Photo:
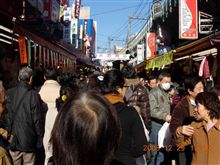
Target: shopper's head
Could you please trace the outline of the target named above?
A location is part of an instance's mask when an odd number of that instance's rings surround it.
[[[104,84],[104,93],[120,93],[119,90],[122,90],[125,82],[124,76],[123,76],[122,72],[116,69],[115,69],[108,71],[104,76],[103,82]]]
[[[47,80],[57,80],[57,75],[58,77],[57,70],[53,68],[46,68],[45,71],[45,76]]]
[[[53,148],[53,158],[55,165],[66,164],[89,165],[87,164],[95,165],[99,164],[101,165],[105,165],[109,164],[111,160],[118,145],[121,133],[119,120],[118,120],[116,112],[113,105],[105,99],[106,98],[96,92],[87,92],[85,93],[77,94],[72,98],[68,99],[59,112],[54,125],[51,136],[51,141]]]
[[[161,72],[158,78],[159,82],[159,83],[162,89],[165,89],[163,90],[168,91],[170,89],[171,83],[171,75],[170,74],[166,72],[162,72],[162,74]]]
[[[202,92],[198,94],[195,99],[197,105],[197,109],[198,117],[205,120],[209,118],[212,119],[219,119],[220,115],[220,102],[217,95],[215,93],[211,92]]]
[[[157,87],[157,78],[153,76],[150,76],[148,80],[148,86],[152,89],[156,87]]]
[[[23,81],[29,83],[33,82],[32,81],[32,78],[34,74],[33,70],[29,67],[22,67],[19,71],[18,79],[19,81]]]
[[[190,96],[194,98],[198,95],[197,94],[204,91],[204,86],[202,78],[198,77],[189,77],[185,79],[185,89]]]

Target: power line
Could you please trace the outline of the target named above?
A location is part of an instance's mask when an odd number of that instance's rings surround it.
[[[139,5],[135,5],[133,6],[129,6],[124,8],[120,8],[112,10],[106,11],[104,12],[91,15],[91,17],[95,17],[94,16],[106,14],[114,12],[118,12],[123,10],[127,10],[127,9],[136,7]]]

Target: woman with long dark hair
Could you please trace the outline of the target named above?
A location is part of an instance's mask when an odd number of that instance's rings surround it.
[[[126,105],[123,100],[125,94],[125,90],[124,85],[125,81],[121,71],[115,69],[108,71],[104,76],[103,85],[104,83],[103,93],[104,91],[105,96],[115,107],[121,123],[122,132],[122,136],[120,144],[115,156],[116,160],[124,164],[125,165],[134,165],[135,163],[135,159],[140,156],[146,153],[148,151],[144,150],[144,149],[148,142],[144,132],[144,128],[140,117],[138,113],[133,107],[129,106]]]

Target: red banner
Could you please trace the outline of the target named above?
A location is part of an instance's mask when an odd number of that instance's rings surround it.
[[[28,60],[27,55],[26,45],[26,41],[24,36],[20,36],[18,37],[19,47],[20,59],[20,63],[23,64],[27,64],[28,61],[26,60]]]
[[[146,42],[146,58],[149,59],[154,57],[155,55],[155,35],[156,37],[155,33],[147,33]]]
[[[182,39],[197,39],[198,37],[198,17],[197,4],[197,0],[179,0],[179,38]]]

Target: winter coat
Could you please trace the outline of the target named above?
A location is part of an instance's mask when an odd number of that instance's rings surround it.
[[[181,99],[181,100],[175,107],[173,111],[172,117],[171,120],[170,125],[169,127],[172,134],[175,135],[175,132],[178,127],[183,125],[187,125],[191,124],[191,122],[196,120],[196,119],[193,114],[193,111],[192,106],[190,102],[189,96],[185,96],[185,97]]]
[[[8,151],[7,153],[6,147],[3,147],[2,143],[0,146],[0,165],[12,165],[12,161],[10,157]],[[0,128],[0,139],[4,139],[5,141],[9,142],[11,141],[13,137],[4,129],[2,128]]]
[[[194,133],[192,137],[185,137],[184,135],[176,133],[176,139],[177,145],[180,150],[184,150],[184,146],[188,145],[190,144],[192,148],[193,152],[193,156],[192,165],[219,165],[220,163],[220,155],[219,157],[220,149],[220,120],[218,120],[218,121],[208,132],[206,129],[205,121],[199,122],[194,122],[190,125],[194,128]]]
[[[127,101],[129,106],[138,106],[140,110],[141,117],[143,118],[144,122],[144,123],[146,127],[150,132],[151,128],[151,123],[150,106],[149,101],[148,92],[147,88],[139,84],[135,85],[131,85],[128,89],[129,90],[133,91],[132,92],[131,96],[129,97]]]
[[[151,113],[152,121],[154,121],[158,123],[163,124],[167,115],[170,115],[170,112],[171,108],[169,98],[169,94],[166,92],[158,85],[157,87],[152,89],[149,94],[150,107]]]
[[[138,113],[133,107],[130,107],[123,103],[123,99],[122,96],[113,94],[108,94],[104,96],[115,106],[118,116],[120,120],[122,131],[122,135],[120,143],[117,151],[116,152],[115,159],[121,162],[125,165],[134,165],[135,163],[135,158],[137,158],[147,152],[145,151],[144,150],[144,146],[147,145],[147,140],[144,131],[143,125]]]
[[[33,152],[36,148],[37,143],[43,133],[41,127],[40,123],[41,117],[41,112],[42,106],[40,97],[38,93],[31,89],[31,87],[26,83],[22,81],[20,81],[16,87],[9,89],[6,93],[6,129],[13,135],[13,139],[10,145],[11,150],[18,151],[29,152]]]

